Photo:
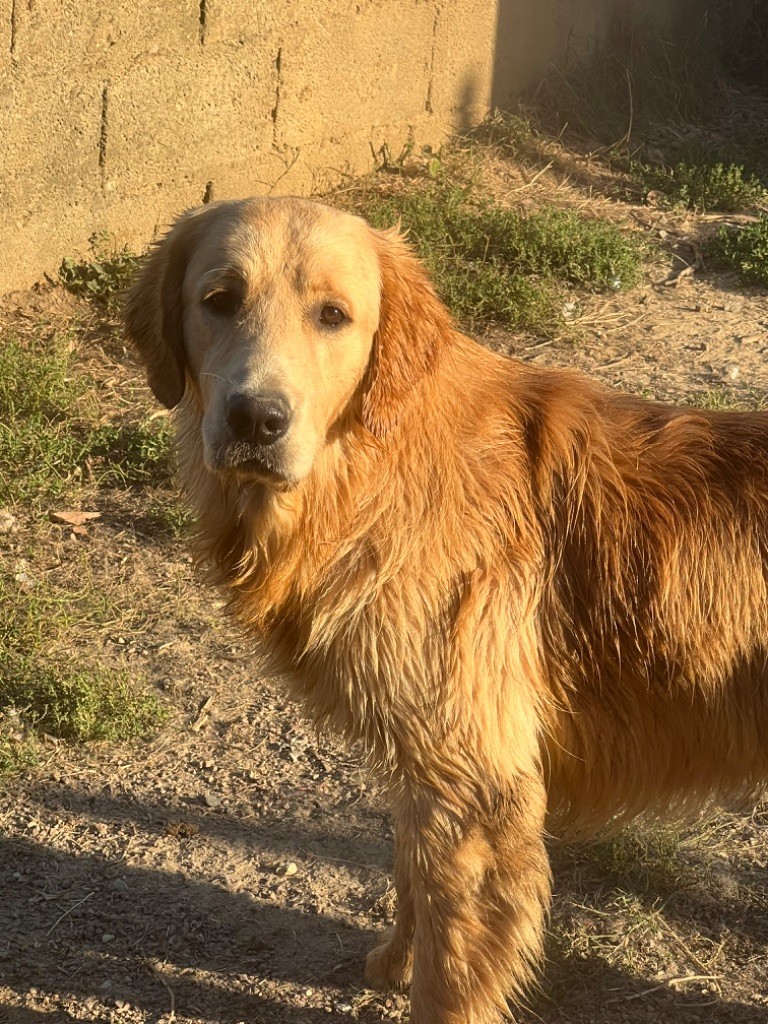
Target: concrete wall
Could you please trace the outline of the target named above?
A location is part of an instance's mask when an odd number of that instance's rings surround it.
[[[107,231],[117,244],[142,249],[178,211],[207,199],[269,192],[306,192],[372,166],[371,150],[386,141],[396,152],[412,132],[418,142],[439,145],[450,130],[480,120],[492,104],[502,104],[546,69],[602,39],[615,12],[633,5],[663,14],[683,0],[349,0],[168,0],[155,4],[125,0],[0,0],[0,293],[27,286],[45,273],[55,273],[63,257],[87,253],[90,235]]]

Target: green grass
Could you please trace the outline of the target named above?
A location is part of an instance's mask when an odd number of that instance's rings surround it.
[[[630,287],[639,281],[648,249],[637,237],[625,234],[614,225],[568,211],[546,210],[525,216],[493,202],[475,197],[473,185],[430,180],[396,194],[371,186],[356,195],[355,207],[376,227],[385,228],[399,222],[434,277],[437,291],[457,318],[471,328],[491,323],[542,334],[556,333],[562,326],[562,311],[567,290],[574,286],[591,292]]]
[[[108,237],[101,233],[90,237],[91,255],[89,259],[82,260],[64,259],[59,270],[59,278],[64,287],[72,293],[86,298],[112,310],[116,307],[122,294],[130,284],[139,266],[139,258],[127,249],[115,250],[109,247]]]
[[[634,820],[619,833],[603,840],[583,845],[583,857],[600,865],[603,870],[622,877],[633,877],[648,886],[662,878],[671,886],[679,877],[681,869],[679,856],[682,839],[680,827],[670,823],[652,824]]]
[[[737,387],[722,384],[714,387],[703,393],[694,393],[681,402],[685,405],[690,405],[695,408],[717,411],[753,411],[764,410],[768,404],[768,395],[758,388],[741,386]]]
[[[507,156],[540,158],[542,138],[530,118],[521,112],[510,112],[494,109],[480,124],[469,130],[463,138],[458,141],[460,145],[471,152],[475,144],[492,148]]]
[[[670,167],[663,167],[640,162],[631,162],[630,173],[635,182],[646,192],[660,191],[670,204],[678,204],[697,211],[716,210],[726,212],[736,211],[765,202],[768,197],[764,183],[754,174],[746,170],[743,164],[732,162],[713,161],[703,154],[694,154]]]
[[[57,498],[68,490],[74,471],[83,465],[89,450],[89,438],[85,419],[94,412],[93,403],[89,402],[84,382],[73,373],[71,348],[68,337],[56,337],[30,346],[12,338],[0,339],[0,506],[22,502],[34,504]]]
[[[768,287],[768,214],[762,214],[758,222],[742,228],[721,228],[710,245],[710,255],[715,262],[724,268],[736,272],[742,282]]]
[[[38,419],[55,421],[71,418],[72,410],[80,404],[85,392],[84,383],[74,377],[72,371],[71,338],[65,334],[39,341],[31,348],[14,338],[5,338],[0,349],[0,412],[11,421]]]
[[[167,482],[172,473],[171,432],[167,420],[144,420],[136,424],[102,424],[92,389],[77,369],[70,337],[58,336],[49,339],[23,342],[13,338],[0,339],[0,507],[24,504],[38,510],[77,491],[85,469],[104,486],[128,486]]]
[[[122,425],[107,424],[96,429],[91,436],[91,452],[101,463],[101,483],[107,485],[133,485],[145,483],[167,483],[172,477],[174,469],[173,464],[172,430],[168,419],[164,418],[145,419],[136,424]]]
[[[71,639],[72,631],[94,630],[102,603],[101,595],[84,590],[77,595],[50,589],[43,581],[30,584],[18,581],[0,565],[0,728],[0,774],[21,767],[34,758],[35,736],[42,733],[73,741],[107,740],[115,741],[147,736],[162,722],[165,713],[156,697],[135,684],[126,669],[91,661],[72,650]]]
[[[11,720],[11,716],[0,713],[0,778],[20,772],[33,766],[37,761],[37,743],[17,721]]]
[[[170,429],[166,419],[146,419],[126,424],[106,423],[97,403],[93,384],[80,370],[70,335],[0,339],[0,506],[39,517],[68,503],[92,502],[95,489],[141,487],[151,492],[152,528],[178,535],[185,517],[173,498],[161,492],[172,473]],[[146,735],[162,721],[163,712],[156,698],[133,683],[126,669],[86,655],[89,648],[101,652],[101,644],[88,643],[103,621],[114,621],[115,609],[107,606],[101,588],[82,572],[64,589],[55,590],[42,574],[31,580],[0,554],[0,774],[21,770],[34,761],[40,732],[73,741],[129,739]],[[84,637],[77,653],[73,648],[72,636]]]
[[[173,495],[164,494],[159,492],[149,498],[143,509],[143,518],[150,530],[168,535],[176,539],[182,538],[189,534],[193,520],[192,514],[186,506]]]
[[[116,741],[148,736],[164,718],[158,699],[149,693],[142,693],[131,680],[127,669],[109,670],[97,665],[78,667],[74,662],[66,660],[59,664],[47,664],[38,658],[1,659],[0,708],[12,707],[18,710],[30,727],[61,738],[78,741],[107,740]]]

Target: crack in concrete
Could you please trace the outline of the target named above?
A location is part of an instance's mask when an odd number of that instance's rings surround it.
[[[425,104],[425,111],[430,114],[434,112],[432,102],[434,76],[436,44],[438,25],[441,12],[440,8],[436,6],[433,26],[429,73],[429,79]]]
[[[11,4],[10,19],[10,54],[14,56],[16,48],[17,24],[17,0],[12,0]]]
[[[199,0],[199,41],[201,45],[205,45],[205,41],[207,25],[207,17],[208,13],[207,4],[207,0]]]
[[[282,48],[278,48],[275,61],[276,75],[277,77],[275,89],[275,103],[271,112],[271,116],[273,123],[273,146],[277,147],[277,123],[281,98],[281,89],[283,84],[282,69]]]
[[[98,163],[101,174],[101,183],[103,188],[106,177],[106,168],[108,129],[109,89],[109,83],[105,82],[102,90],[101,105],[100,125],[98,149]]]

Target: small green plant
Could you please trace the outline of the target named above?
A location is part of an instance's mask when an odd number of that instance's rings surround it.
[[[555,333],[562,327],[565,287],[573,285],[595,291],[628,287],[638,282],[647,250],[645,244],[608,223],[563,211],[543,211],[525,216],[490,201],[475,198],[471,184],[458,185],[440,180],[420,183],[420,187],[396,194],[370,188],[357,197],[357,206],[375,227],[389,227],[399,221],[415,248],[432,273],[438,292],[459,319],[471,327],[491,322],[539,333]]]
[[[741,386],[737,387],[721,384],[703,392],[696,392],[687,397],[682,399],[683,404],[692,406],[696,408],[717,411],[755,411],[765,409],[768,402],[768,395],[756,388]]]
[[[511,211],[492,208],[480,221],[499,256],[522,273],[549,276],[595,291],[618,290],[633,286],[639,281],[647,248],[639,238],[626,235],[611,223],[582,216],[570,211],[546,210],[523,217]]]
[[[65,288],[75,294],[97,302],[110,308],[115,306],[119,297],[129,285],[139,265],[139,258],[127,249],[117,250],[109,247],[107,235],[95,233],[89,240],[91,248],[91,257],[84,260],[63,259],[58,275]]]
[[[370,147],[375,169],[381,172],[396,174],[403,174],[407,163],[413,154],[416,142],[410,133],[398,155],[394,156],[389,144],[385,141],[377,150],[371,142]]]
[[[762,182],[753,174],[747,172],[741,163],[710,162],[704,155],[698,159],[694,156],[667,168],[640,162],[631,162],[630,173],[639,186],[647,192],[655,190],[662,192],[671,204],[679,204],[697,211],[716,210],[726,212],[739,210],[764,202],[766,198],[766,191]]]
[[[768,288],[768,214],[762,214],[759,221],[742,228],[721,228],[710,245],[710,254],[713,260],[723,267],[736,272],[744,283],[761,285]]]
[[[83,385],[72,375],[71,356],[71,338],[64,334],[32,344],[26,344],[13,337],[3,339],[0,348],[0,419],[10,422],[39,417],[51,421],[64,419],[80,404],[85,392]]]

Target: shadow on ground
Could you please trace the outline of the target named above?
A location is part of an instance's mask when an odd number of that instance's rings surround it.
[[[332,989],[341,1007],[363,988],[362,965],[374,931],[353,922],[342,905],[324,910],[285,905],[279,881],[264,885],[264,876],[254,866],[254,888],[233,891],[226,875],[209,878],[151,867],[154,845],[180,817],[179,809],[151,802],[83,792],[72,786],[38,784],[27,795],[56,816],[70,815],[126,837],[126,855],[134,841],[142,846],[142,866],[126,864],[124,855],[64,852],[39,837],[0,838],[0,984],[18,995],[20,1003],[46,994],[63,998],[63,1009],[47,1012],[34,1006],[0,1007],[2,1024],[24,1024],[75,1019],[65,1010],[68,997],[80,1007],[126,1004],[142,1012],[145,1020],[160,1020],[174,1006],[177,1017],[226,1023],[315,1024],[329,1020],[328,1007],[288,1006],[284,989]],[[703,1020],[734,1024],[765,1024],[765,1011],[743,1004],[688,995],[610,966],[598,956],[579,955],[551,941],[543,995],[518,1019],[565,1024],[622,1020],[622,1008],[641,999],[650,1020],[690,1024]],[[283,809],[252,822],[191,806],[182,813],[187,832],[178,842],[251,849],[255,859],[263,848],[314,857],[320,871],[324,861],[344,863],[354,875],[387,871],[391,860],[390,842],[361,836],[355,862],[349,862],[349,843],[337,840],[333,814],[299,822]],[[618,878],[568,850],[556,853],[558,903],[569,900],[569,889],[619,884],[652,908],[662,896],[676,912],[671,879],[640,870]],[[749,932],[752,941],[768,942],[766,920],[751,920],[737,899],[690,898],[683,903],[687,926],[704,934]],[[330,1020],[383,1020],[372,1009],[353,1016],[337,1007]]]

